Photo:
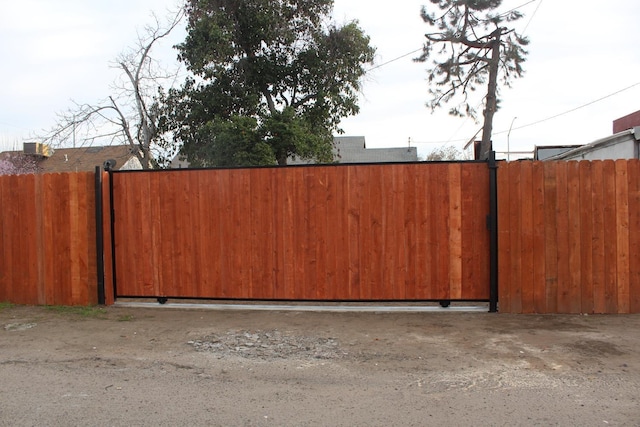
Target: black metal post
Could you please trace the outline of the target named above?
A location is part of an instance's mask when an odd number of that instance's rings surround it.
[[[97,292],[98,304],[104,305],[106,301],[105,294],[105,290],[104,253],[104,246],[103,211],[102,170],[100,166],[96,166],[95,171],[95,207],[96,229],[96,244],[97,266]]]
[[[498,201],[497,196],[498,192],[497,181],[497,168],[496,155],[495,151],[491,151],[488,160],[490,188],[490,212],[488,222],[490,233],[490,297],[489,312],[494,313],[498,311]]]

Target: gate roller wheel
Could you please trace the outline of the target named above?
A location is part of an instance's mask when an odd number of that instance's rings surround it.
[[[158,303],[162,305],[166,303],[168,300],[168,298],[164,297],[158,297],[157,299]]]
[[[441,300],[443,301],[439,301],[441,302],[439,303],[441,307],[446,308],[450,306],[450,301],[448,300]]]

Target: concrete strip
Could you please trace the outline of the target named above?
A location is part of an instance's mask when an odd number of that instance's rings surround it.
[[[452,306],[445,308],[438,306],[365,306],[343,305],[338,306],[332,305],[282,305],[260,304],[222,304],[172,303],[168,302],[164,304],[145,302],[119,302],[115,301],[114,307],[151,308],[174,309],[181,309],[226,310],[279,311],[322,312],[430,312],[436,312],[440,313],[455,312],[488,312],[488,307],[482,306]]]

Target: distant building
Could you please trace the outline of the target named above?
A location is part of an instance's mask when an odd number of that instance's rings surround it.
[[[571,148],[539,160],[577,160],[640,159],[640,111],[633,113],[613,121],[613,135],[600,139],[588,144]]]
[[[581,145],[561,145],[557,146],[536,146],[534,149],[534,160],[546,160],[553,157],[564,153],[571,150],[583,146]]]
[[[541,160],[591,160],[624,159],[636,159],[640,158],[640,125],[634,128],[625,130],[608,137],[597,140],[589,144],[577,147],[548,158]]]
[[[341,136],[339,137],[334,137],[334,162],[343,164],[356,163],[416,162],[418,160],[417,147],[377,148],[366,148],[365,136]],[[315,162],[311,160],[299,159],[289,159],[288,164],[295,165],[313,164]]]
[[[0,158],[13,162],[22,162],[27,159],[35,163],[38,172],[43,173],[68,172],[94,171],[96,166],[103,166],[106,161],[115,161],[112,170],[129,170],[142,169],[141,163],[128,145],[106,146],[96,146],[73,148],[52,149],[46,145],[38,143],[24,143],[23,151],[10,151],[0,153]]]

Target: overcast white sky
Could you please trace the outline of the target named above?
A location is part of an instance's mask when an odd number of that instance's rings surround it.
[[[495,117],[494,149],[506,152],[508,139],[511,151],[530,151],[537,145],[582,144],[610,135],[613,120],[640,109],[640,51],[637,34],[640,3],[632,0],[536,0],[520,9],[526,15],[515,27],[531,39],[524,77],[502,91],[501,109]],[[109,85],[119,75],[108,63],[136,40],[136,30],[150,22],[150,10],[160,14],[176,4],[176,0],[120,0],[100,1],[72,0],[24,0],[17,2],[2,0],[0,13],[0,149],[10,149],[53,125],[56,113],[70,107],[70,100],[93,103],[110,95]],[[481,127],[470,120],[447,117],[446,108],[434,114],[424,105],[428,99],[425,64],[413,63],[416,53],[372,71],[367,77],[362,93],[360,114],[342,123],[346,135],[364,135],[369,147],[407,146],[410,138],[423,154],[446,143],[462,147]],[[335,0],[335,18],[339,23],[357,18],[377,49],[377,64],[382,64],[420,48],[428,28],[419,17],[420,8],[428,0],[403,0],[391,3],[368,0]],[[162,55],[168,65],[176,59],[170,47],[185,36],[178,30],[163,47]],[[537,124],[532,123],[565,113],[631,86],[627,90],[577,110]],[[526,4],[529,0],[504,0],[502,11]]]

